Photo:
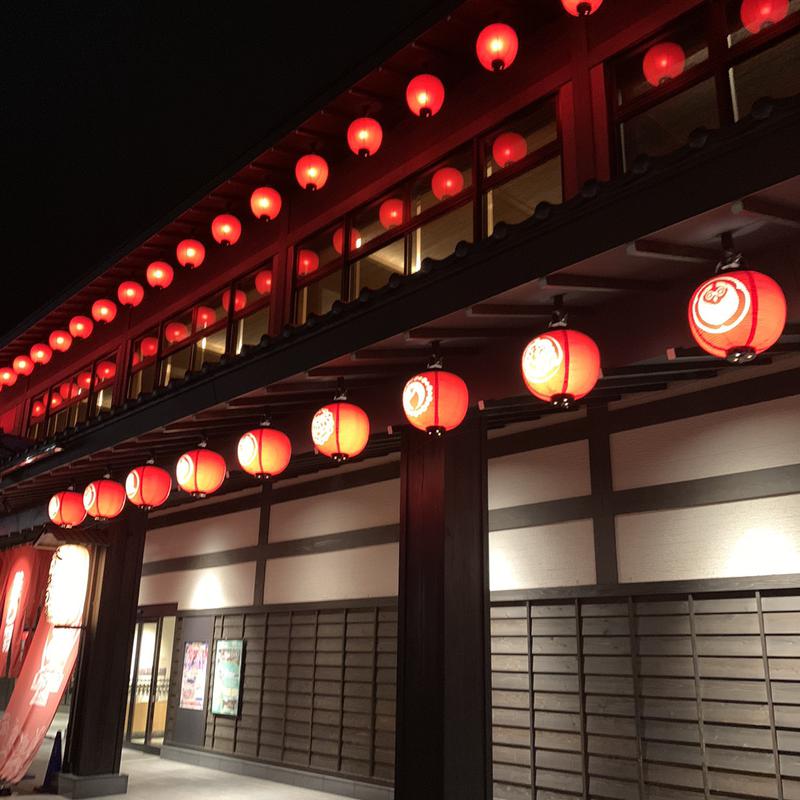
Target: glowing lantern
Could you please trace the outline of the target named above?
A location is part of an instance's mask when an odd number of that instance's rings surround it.
[[[0,384],[4,387],[11,387],[18,381],[18,374],[11,368],[6,367],[0,370]]]
[[[174,270],[168,263],[161,261],[155,261],[148,266],[146,272],[146,280],[151,287],[165,289],[172,283],[174,276]]]
[[[365,448],[369,438],[370,427],[367,415],[360,407],[344,401],[336,401],[318,410],[314,416],[311,428],[313,444],[320,453],[331,458],[337,463],[341,463],[360,454]]]
[[[37,400],[32,403],[31,410],[31,418],[39,418],[45,415],[46,407],[44,402],[40,400]]]
[[[311,191],[321,190],[327,181],[329,173],[329,168],[327,163],[324,158],[316,154],[310,154],[302,157],[297,161],[295,171],[296,178],[300,186],[304,189]]]
[[[63,402],[63,398],[58,394],[51,394],[49,402],[50,410],[54,411],[60,407]]]
[[[787,309],[785,298],[780,286],[771,278],[756,271],[735,269],[721,272],[703,283],[695,290],[689,305],[689,324],[694,339],[701,348],[710,354],[736,363],[747,362],[773,345],[781,335],[785,326]]]
[[[306,276],[318,270],[319,266],[319,257],[317,253],[313,251],[305,249],[301,249],[298,253],[297,262],[297,272],[298,276]]]
[[[573,16],[588,16],[594,13],[602,4],[603,0],[561,0],[563,6],[566,11]]]
[[[181,456],[176,467],[176,476],[179,487],[184,491],[195,497],[204,497],[217,491],[225,480],[227,470],[224,458],[220,454],[204,448],[200,448],[186,453]]]
[[[533,395],[560,408],[569,408],[593,389],[600,375],[600,355],[596,344],[590,337],[578,331],[561,327],[553,327],[529,343],[522,356],[522,372],[526,387]]]
[[[192,239],[184,239],[177,245],[176,252],[177,259],[181,266],[193,269],[197,268],[203,263],[205,256],[205,247],[200,241]]]
[[[503,23],[495,23],[487,26],[480,33],[476,42],[476,50],[479,61],[485,69],[496,72],[501,71],[509,67],[515,59],[518,51],[518,37],[513,28]]]
[[[402,224],[404,220],[404,204],[402,199],[398,198],[389,198],[383,202],[379,208],[379,220],[382,226],[387,230]]]
[[[411,79],[406,90],[406,98],[410,111],[421,118],[429,118],[436,114],[442,107],[445,96],[445,89],[440,79],[430,74],[421,74]]]
[[[754,34],[759,32],[764,28],[782,21],[787,15],[789,11],[789,0],[743,0],[740,11],[741,22],[747,30]]]
[[[270,187],[259,187],[253,191],[250,202],[252,212],[257,219],[269,221],[274,220],[278,215],[281,209],[282,203],[281,195],[274,189]]]
[[[655,87],[677,77],[683,72],[685,65],[685,54],[681,46],[672,42],[664,42],[655,45],[646,52],[643,61],[643,70],[644,76],[648,83]]]
[[[462,174],[458,169],[451,167],[442,167],[433,174],[431,184],[432,191],[435,197],[441,201],[459,194],[464,189],[464,179]]]
[[[238,218],[230,214],[220,214],[214,218],[211,224],[212,235],[216,242],[222,245],[227,246],[236,244],[241,235],[241,223]]]
[[[65,628],[76,628],[82,624],[86,597],[89,581],[90,558],[88,550],[84,545],[60,545],[51,559],[45,599],[45,609],[47,621],[63,633]]]
[[[140,354],[143,359],[151,358],[156,356],[158,351],[158,339],[155,337],[145,337],[140,341],[139,348]]]
[[[383,134],[381,126],[376,120],[368,117],[355,119],[350,125],[347,132],[347,142],[353,153],[364,158],[374,155],[381,146]]]
[[[29,376],[32,372],[34,368],[34,364],[32,360],[26,356],[21,355],[16,357],[13,362],[13,370],[18,375]]]
[[[89,371],[84,371],[79,373],[76,380],[78,385],[81,390],[86,391],[90,389],[92,381],[92,375]]]
[[[148,464],[131,470],[126,479],[125,489],[128,500],[134,505],[144,510],[149,510],[159,507],[165,503],[169,496],[172,488],[172,482],[170,474],[166,470],[153,465]]]
[[[96,375],[98,383],[104,383],[113,379],[116,374],[116,367],[113,361],[104,360],[98,363],[96,369]]]
[[[92,320],[85,316],[75,316],[70,320],[69,327],[69,332],[74,338],[87,339],[92,333],[94,328],[94,324]]]
[[[41,364],[43,365],[49,363],[52,357],[53,353],[52,349],[46,344],[41,343],[33,346],[30,351],[30,359],[36,364]]]
[[[339,227],[335,231],[332,238],[332,244],[335,251],[339,254],[343,254],[344,232],[343,227]],[[361,233],[355,228],[351,228],[349,240],[350,241],[349,248],[351,252],[361,247],[362,242]]]
[[[185,340],[190,336],[188,327],[184,324],[179,322],[171,322],[166,325],[164,331],[165,339],[171,344],[175,344]]]
[[[272,270],[260,270],[255,277],[255,287],[257,292],[262,296],[271,294],[272,286]]]
[[[245,433],[239,441],[237,451],[238,461],[245,472],[261,479],[268,479],[276,476],[283,472],[289,464],[292,450],[289,438],[282,432],[269,427],[264,427]]]
[[[112,301],[104,298],[96,301],[92,306],[91,312],[93,319],[97,322],[110,323],[115,319],[117,312],[116,304]]]
[[[492,145],[492,156],[496,164],[502,169],[525,157],[528,151],[527,142],[523,136],[514,132],[504,132],[497,136]]]
[[[59,527],[69,529],[82,523],[86,517],[86,511],[83,504],[83,494],[72,491],[64,491],[51,496],[48,507],[48,514],[51,521]]]
[[[135,307],[141,303],[144,297],[144,290],[140,283],[133,281],[124,281],[119,286],[117,292],[117,296],[120,304],[124,306]]]
[[[197,306],[196,313],[196,329],[203,330],[215,324],[217,319],[215,310],[209,306]]]
[[[48,342],[53,351],[64,352],[68,351],[72,344],[73,338],[69,332],[62,330],[55,330],[50,334]]]
[[[414,427],[431,435],[440,436],[446,431],[452,430],[460,425],[464,418],[468,409],[469,397],[466,385],[459,376],[438,368],[433,368],[411,378],[406,384],[403,394],[403,408],[407,419]]]
[[[234,296],[234,311],[237,312],[243,310],[247,304],[247,294],[242,290],[236,290]],[[230,290],[225,290],[222,295],[222,305],[225,311],[229,311],[230,301]]]
[[[83,494],[83,505],[88,515],[97,520],[107,520],[117,517],[123,510],[126,500],[125,487],[120,483],[106,478],[89,483],[86,487]]]
[[[58,390],[61,397],[65,400],[73,399],[79,395],[80,391],[78,385],[69,381],[66,381],[60,385]]]

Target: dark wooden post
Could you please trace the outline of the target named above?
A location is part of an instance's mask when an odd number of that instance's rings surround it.
[[[490,795],[488,655],[488,526],[485,433],[477,413],[439,440],[412,429],[403,433],[401,507],[396,800],[486,800]]]
[[[89,797],[127,791],[127,776],[119,774],[134,629],[148,515],[129,507],[120,517],[110,523],[107,532],[108,546],[97,547],[93,582],[78,670],[78,678],[72,705],[62,776],[59,785],[59,792],[71,796]]]

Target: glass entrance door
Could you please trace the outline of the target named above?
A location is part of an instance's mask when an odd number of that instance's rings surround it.
[[[126,739],[129,744],[149,749],[159,749],[163,743],[165,728],[172,653],[175,625],[175,616],[139,621],[136,626],[130,674],[128,703],[126,719]]]

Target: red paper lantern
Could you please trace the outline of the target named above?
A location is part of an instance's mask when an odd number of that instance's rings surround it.
[[[242,290],[236,290],[234,296],[234,313],[243,310],[247,304],[247,294]],[[225,311],[228,312],[230,304],[230,290],[225,290],[222,295],[222,305]]]
[[[60,394],[51,394],[49,401],[50,410],[53,411],[62,405],[63,399]]]
[[[11,387],[18,381],[18,374],[11,368],[8,367],[0,369],[0,385],[7,387]]]
[[[596,344],[590,337],[576,330],[554,327],[537,337],[528,344],[522,356],[522,372],[526,387],[535,396],[560,408],[569,408],[593,389],[600,375],[600,355]]]
[[[431,184],[432,191],[435,197],[441,201],[458,194],[464,189],[464,179],[462,173],[457,169],[453,167],[442,167],[433,174]]]
[[[382,226],[387,230],[402,224],[404,220],[404,203],[402,199],[398,198],[389,198],[382,203],[379,208],[379,220]]]
[[[651,47],[646,53],[643,60],[643,70],[644,76],[648,83],[655,87],[679,76],[684,71],[686,59],[683,48],[675,42],[662,42]]]
[[[58,391],[63,400],[73,399],[79,396],[80,392],[78,385],[69,381],[66,381],[60,385]]]
[[[55,525],[67,529],[80,525],[86,519],[86,511],[83,504],[83,496],[80,492],[64,491],[51,496],[48,507],[48,514],[50,519]]]
[[[37,400],[32,403],[31,408],[31,418],[37,419],[45,415],[46,408],[45,403],[41,400]]]
[[[773,279],[757,271],[736,269],[722,272],[701,284],[694,292],[689,305],[689,324],[694,339],[701,348],[710,354],[737,363],[749,361],[772,346],[782,334],[786,322],[787,306],[782,289]]]
[[[563,6],[566,11],[573,16],[588,16],[594,13],[602,4],[603,0],[561,0]]]
[[[269,427],[263,427],[245,433],[239,440],[237,451],[238,461],[245,472],[261,479],[267,479],[277,476],[285,470],[290,461],[292,448],[289,438],[282,432]]]
[[[316,154],[309,154],[302,157],[297,161],[295,171],[296,178],[300,186],[304,189],[311,191],[321,190],[327,181],[329,173],[329,168],[327,163],[324,158]]]
[[[142,358],[145,359],[155,357],[158,351],[158,339],[155,337],[144,337],[139,344],[139,350]]]
[[[410,111],[421,118],[428,118],[438,113],[443,104],[445,96],[445,89],[440,79],[430,74],[421,74],[411,79],[406,90],[406,98]]]
[[[53,355],[52,349],[46,344],[41,343],[33,346],[30,351],[30,359],[36,364],[44,365],[50,362]]]
[[[269,221],[274,220],[278,215],[281,209],[282,203],[281,195],[274,189],[270,187],[259,187],[252,192],[250,204],[252,212],[257,219]]]
[[[74,338],[87,339],[92,334],[94,327],[94,322],[88,317],[79,315],[72,318],[69,324],[69,332]]]
[[[63,352],[68,351],[72,344],[73,338],[69,332],[60,329],[58,330],[54,330],[50,335],[48,341],[50,346],[54,351]]]
[[[479,61],[486,70],[497,72],[506,69],[512,64],[518,54],[518,38],[514,29],[508,25],[501,23],[496,23],[486,26],[480,33],[476,42],[476,50]]]
[[[92,375],[89,371],[84,371],[79,373],[77,377],[77,383],[81,390],[87,391],[90,389],[92,381]]]
[[[230,246],[237,243],[241,235],[241,223],[238,218],[230,214],[220,214],[214,218],[211,224],[212,235],[216,242],[224,246]]]
[[[195,497],[204,497],[217,491],[221,486],[226,476],[227,467],[224,459],[219,453],[203,448],[187,452],[181,456],[176,467],[176,476],[179,487],[184,491]]]
[[[138,282],[132,281],[124,281],[119,285],[117,293],[118,299],[121,305],[125,306],[136,307],[141,303],[144,297],[144,289]]]
[[[318,452],[333,459],[336,463],[341,463],[358,455],[364,450],[369,438],[370,427],[368,416],[360,407],[344,401],[336,401],[319,409],[314,416],[311,427],[312,439]]]
[[[146,279],[149,285],[153,288],[165,289],[172,283],[174,276],[174,271],[170,264],[163,261],[155,261],[148,266],[146,272]]]
[[[186,340],[190,334],[188,327],[184,324],[180,322],[171,322],[166,325],[164,331],[164,336],[168,343],[175,344]]]
[[[125,487],[126,496],[132,504],[144,510],[149,510],[159,507],[165,503],[169,496],[172,488],[172,482],[170,474],[162,468],[149,464],[132,469],[126,478]]]
[[[343,227],[339,227],[334,232],[332,239],[332,245],[335,251],[340,255],[343,253],[344,231]],[[362,242],[361,233],[355,228],[351,228],[349,240],[350,242],[349,248],[350,252],[360,248]]]
[[[113,361],[103,360],[98,363],[96,367],[96,376],[98,384],[105,383],[112,380],[116,375],[116,367]]]
[[[103,521],[115,518],[122,512],[126,501],[125,487],[120,483],[107,479],[101,479],[90,483],[86,487],[83,494],[83,503],[86,513],[94,519]]]
[[[528,151],[527,141],[523,136],[517,133],[511,131],[502,133],[496,137],[492,145],[492,156],[498,167],[502,169],[524,158]]]
[[[780,22],[789,14],[789,0],[743,0],[740,10],[740,15],[743,26],[750,32],[754,34],[771,25]]]
[[[93,319],[97,322],[110,323],[115,319],[117,312],[117,307],[115,303],[108,299],[104,298],[98,300],[93,303],[91,311]]]
[[[459,376],[438,368],[434,368],[416,375],[406,383],[403,394],[403,407],[406,417],[413,427],[439,437],[445,432],[458,427],[464,419],[467,412],[469,401],[468,389],[465,383]]]
[[[204,330],[217,322],[216,311],[210,307],[201,305],[196,308],[196,320],[195,324],[197,330]]]
[[[381,146],[383,135],[381,126],[377,120],[367,117],[362,117],[353,121],[348,128],[347,135],[347,142],[353,153],[364,158],[374,155]]]
[[[317,253],[313,251],[305,249],[301,249],[298,253],[297,262],[297,273],[299,277],[306,276],[317,271],[319,267],[319,257]]]
[[[28,356],[20,355],[15,358],[13,362],[13,370],[18,375],[29,376],[33,371],[34,367],[34,363]]]
[[[272,284],[272,270],[260,270],[255,277],[255,287],[257,292],[262,296],[271,294]]]
[[[177,259],[180,265],[191,269],[196,269],[203,263],[205,256],[205,247],[200,241],[193,239],[184,239],[177,245],[176,252]]]

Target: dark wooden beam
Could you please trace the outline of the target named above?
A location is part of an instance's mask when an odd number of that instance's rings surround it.
[[[672,261],[708,264],[713,264],[719,259],[720,253],[716,250],[688,245],[667,242],[650,239],[639,239],[629,245],[626,251],[628,255],[652,258],[659,258]]]
[[[800,229],[800,210],[762,198],[755,196],[751,196],[733,203],[732,210],[734,214],[739,215],[763,218],[770,222],[795,229]]]
[[[663,284],[653,281],[570,274],[572,273],[558,273],[540,279],[540,285],[545,288],[568,289],[596,292],[657,292],[663,288]],[[580,308],[579,313],[584,316],[592,312],[591,308]],[[563,310],[570,311],[569,307]]]
[[[431,357],[431,350],[423,347],[391,348],[376,347],[354,352],[351,356],[354,361],[375,360],[411,360],[423,362]],[[469,347],[445,347],[438,350],[439,354],[444,357],[455,356],[467,356],[474,355],[479,352],[479,348]]]
[[[469,315],[474,316],[526,317],[550,317],[554,311],[553,305],[535,305],[513,304],[488,303],[472,306],[469,310]]]
[[[346,377],[351,376],[358,377],[371,376],[375,377],[388,376],[394,376],[408,373],[409,369],[408,365],[385,364],[359,365],[348,364],[318,367],[308,371],[308,377],[335,377],[339,376]],[[420,355],[419,361],[423,366],[430,357],[430,354]]]
[[[493,339],[502,338],[525,337],[529,333],[524,327],[510,328],[495,327],[489,328],[456,328],[434,327],[421,327],[410,330],[407,334],[408,339],[440,340],[459,339]]]

